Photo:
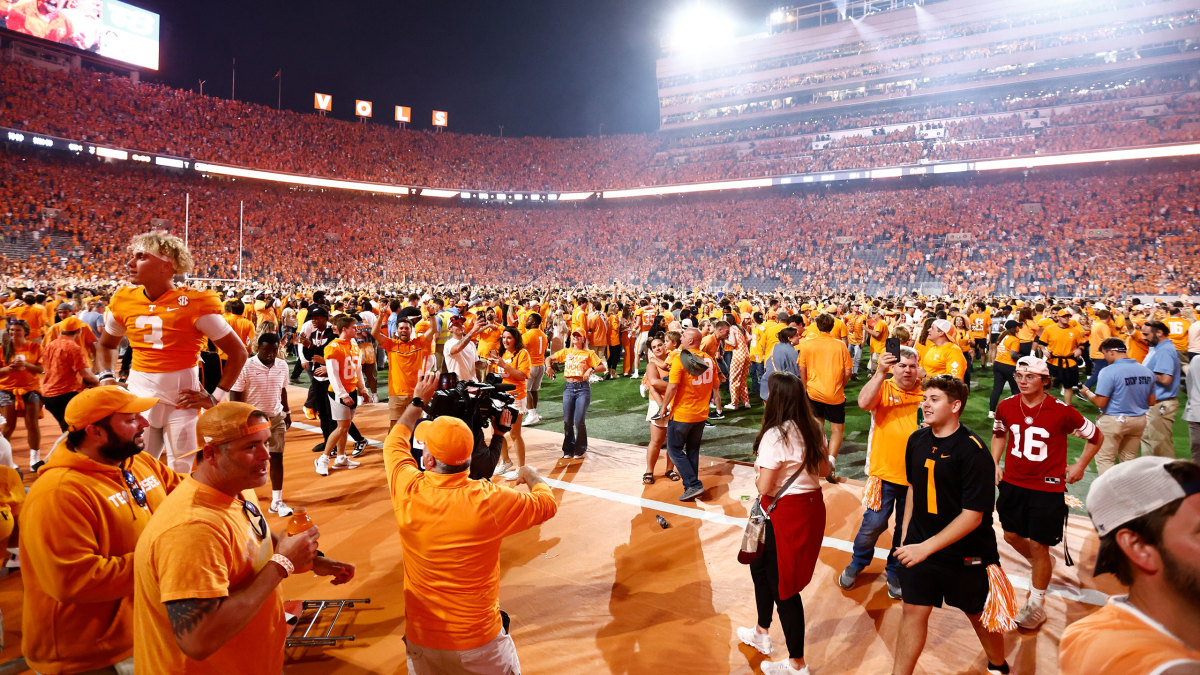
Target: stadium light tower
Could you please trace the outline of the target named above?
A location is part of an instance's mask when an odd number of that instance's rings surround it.
[[[666,43],[670,51],[697,56],[708,54],[732,42],[735,36],[736,22],[727,11],[710,4],[694,3],[679,8],[669,21]]]

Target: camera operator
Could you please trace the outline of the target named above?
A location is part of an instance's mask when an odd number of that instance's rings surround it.
[[[388,435],[383,450],[386,474],[402,542],[405,587],[406,641],[409,673],[484,672],[521,672],[513,641],[504,628],[499,607],[499,547],[505,537],[546,522],[558,509],[550,488],[530,466],[520,467],[517,481],[529,485],[530,493],[467,478],[475,445],[472,429],[460,419],[447,414],[418,424],[424,399],[434,395],[438,376],[427,372],[417,381],[414,400]],[[421,471],[409,450],[409,434],[425,445]]]

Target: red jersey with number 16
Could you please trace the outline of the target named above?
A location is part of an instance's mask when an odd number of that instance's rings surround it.
[[[1096,434],[1097,428],[1078,411],[1055,398],[1047,396],[1041,405],[1031,408],[1023,406],[1019,394],[1001,401],[996,410],[993,431],[995,435],[1007,434],[1007,450],[1004,462],[1004,482],[1027,489],[1049,492],[1065,492],[1065,474],[1067,463],[1067,436],[1072,435],[1090,441]]]

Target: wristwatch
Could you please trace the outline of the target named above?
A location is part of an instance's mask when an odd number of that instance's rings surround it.
[[[411,402],[411,406],[419,408],[423,408],[424,402],[420,397],[414,397]]]

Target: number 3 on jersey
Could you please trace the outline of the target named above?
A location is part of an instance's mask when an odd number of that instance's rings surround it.
[[[1013,423],[1009,428],[1012,433],[1013,441],[1012,453],[1014,457],[1021,457],[1036,462],[1044,461],[1048,455],[1048,447],[1044,440],[1050,436],[1048,431],[1039,427],[1026,427],[1023,441],[1019,425]],[[1025,449],[1022,451],[1022,444]]]
[[[145,315],[134,318],[134,328],[141,330],[146,330],[142,340],[153,349],[163,349],[163,323],[161,318],[153,315]]]
[[[714,369],[710,367],[706,372],[697,377],[691,377],[691,384],[694,386],[698,386],[712,382],[713,375],[712,373]]]

